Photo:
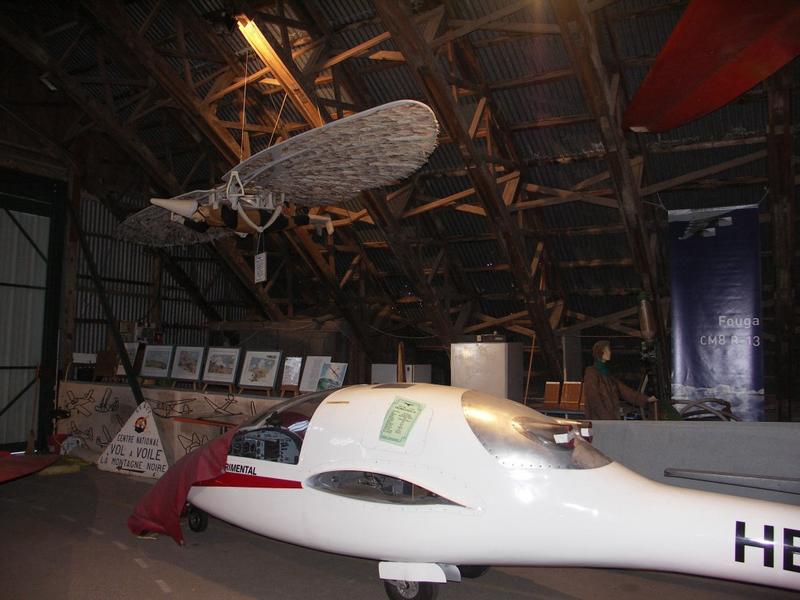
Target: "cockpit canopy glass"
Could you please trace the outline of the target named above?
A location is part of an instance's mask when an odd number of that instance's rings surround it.
[[[590,444],[576,435],[568,434],[568,428],[561,425],[554,419],[513,401],[499,398],[478,391],[466,391],[462,397],[462,408],[469,426],[486,450],[506,468],[530,470],[545,469],[589,469],[603,466],[612,462]]]
[[[288,428],[302,437],[311,418],[321,403],[330,395],[338,390],[333,389],[306,394],[285,400],[260,413],[249,422],[242,427],[242,429],[249,429],[261,427],[267,425],[276,425]]]
[[[232,439],[229,451],[229,455],[288,464],[298,464],[303,441],[311,419],[320,404],[336,390],[327,390],[294,398],[278,404],[261,413],[238,431]]]

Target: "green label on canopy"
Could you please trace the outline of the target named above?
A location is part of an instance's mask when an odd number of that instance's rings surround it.
[[[379,439],[382,441],[402,446],[406,443],[408,437],[415,423],[426,406],[423,404],[399,397],[396,397],[385,415],[381,429]]]

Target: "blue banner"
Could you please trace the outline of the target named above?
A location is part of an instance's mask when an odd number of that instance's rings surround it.
[[[672,399],[690,401],[705,398],[717,398],[731,402],[733,414],[743,420],[754,421],[763,420],[763,370],[761,324],[760,236],[757,205],[710,209],[669,211],[671,279],[672,374]]]

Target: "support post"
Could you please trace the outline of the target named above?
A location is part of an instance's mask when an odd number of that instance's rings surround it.
[[[54,406],[56,385],[58,380],[59,356],[59,328],[61,297],[62,269],[65,225],[64,206],[69,206],[66,190],[63,184],[53,183],[52,188],[48,247],[44,313],[43,318],[41,359],[39,373],[39,388],[37,428],[36,437],[38,451],[43,452],[47,451],[47,438],[50,432],[51,423],[50,414]]]
[[[776,395],[779,420],[792,420],[793,387],[792,376],[794,351],[793,342],[795,321],[794,310],[794,290],[792,278],[794,256],[795,206],[795,178],[793,170],[793,153],[791,96],[792,68],[790,63],[767,80],[768,110],[767,161],[774,265],[775,271],[774,298],[775,320],[775,357]]]
[[[69,202],[62,203],[68,208],[69,215],[78,236],[79,243],[88,267],[112,335],[115,347],[122,364],[130,387],[137,405],[141,404],[144,400],[139,382],[133,371],[133,366],[130,361],[119,329],[103,285],[92,253],[81,227],[78,214]]]

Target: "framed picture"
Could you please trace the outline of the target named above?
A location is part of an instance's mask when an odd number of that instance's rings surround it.
[[[316,390],[321,391],[331,389],[341,388],[344,382],[347,367],[348,363],[331,363],[329,362],[324,364],[321,370]]]
[[[143,377],[164,378],[169,377],[170,367],[172,358],[173,346],[161,345],[146,345],[140,373]]]
[[[178,346],[175,351],[175,355],[172,367],[171,378],[181,380],[197,381],[200,377],[205,347]]]
[[[242,387],[265,388],[274,388],[280,363],[281,352],[275,351],[246,351],[242,369],[239,378],[238,385]]]
[[[282,387],[292,386],[296,387],[299,386],[303,357],[286,357],[284,362],[282,379],[281,383]]]
[[[236,373],[240,354],[240,348],[214,347],[210,347],[207,354],[203,381],[207,382],[231,384],[235,382]]]
[[[322,368],[325,363],[330,363],[332,357],[328,356],[308,356],[306,359],[299,388],[299,392],[312,392],[317,390],[317,386],[320,378]]]
[[[138,351],[139,346],[139,342],[125,342],[125,348],[129,359],[132,366],[134,370],[134,375],[136,372],[136,362]],[[125,371],[120,358],[117,368],[116,375],[125,375]]]

